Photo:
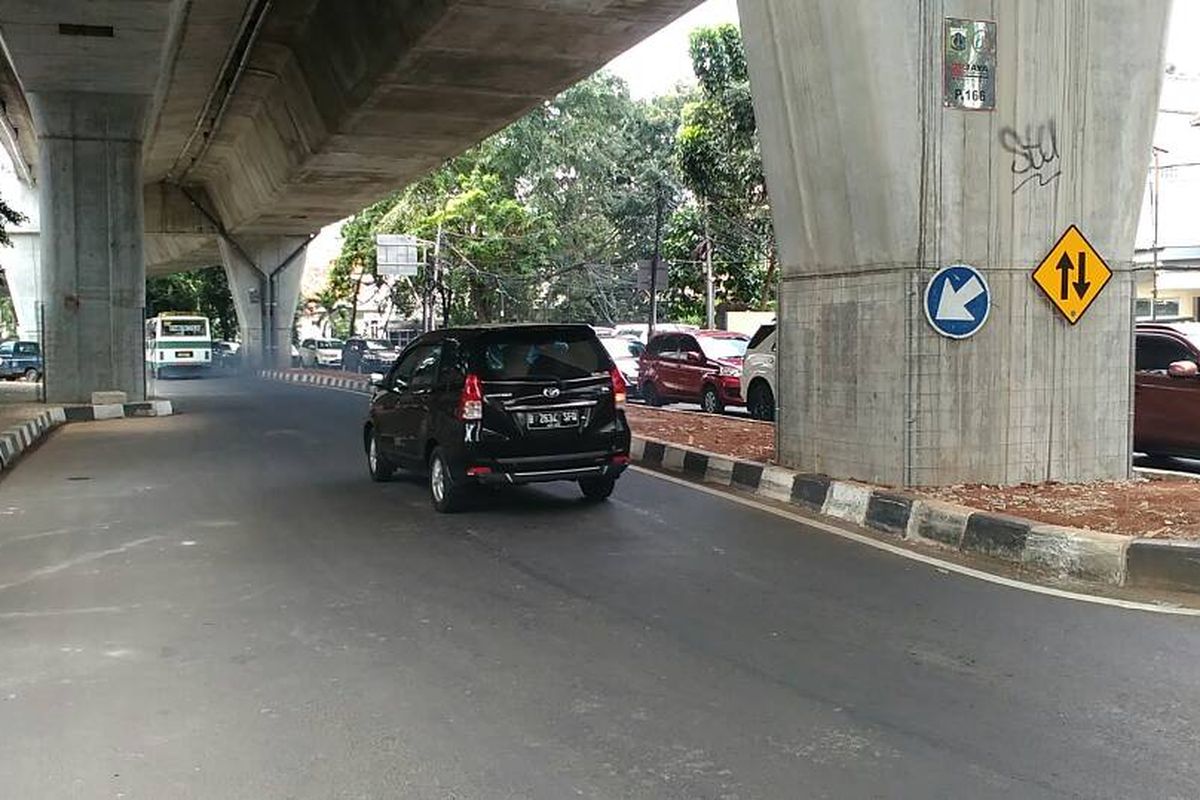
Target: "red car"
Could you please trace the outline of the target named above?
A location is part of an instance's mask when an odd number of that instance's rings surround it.
[[[671,401],[696,402],[708,413],[719,413],[728,405],[745,405],[740,390],[740,374],[749,339],[742,334],[724,331],[697,331],[685,333],[673,332],[660,333],[651,338],[640,360],[639,378],[642,398],[650,405],[656,406]]]

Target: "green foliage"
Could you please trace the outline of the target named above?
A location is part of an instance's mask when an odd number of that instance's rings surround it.
[[[7,225],[16,225],[26,221],[27,217],[19,212],[11,208],[7,203],[0,199],[0,245],[11,246],[11,241],[6,229]]]
[[[214,339],[236,339],[238,329],[235,309],[223,267],[215,266],[199,270],[149,278],[146,287],[147,316],[151,317],[164,312],[195,312],[210,318]]]
[[[693,31],[690,48],[700,89],[682,89],[650,101],[633,100],[623,80],[602,72],[574,86],[403,191],[366,208],[343,226],[343,248],[317,301],[340,330],[361,281],[374,282],[376,233],[409,233],[429,243],[440,242],[439,269],[428,263],[414,279],[392,282],[393,299],[411,309],[429,289],[453,322],[512,320],[580,320],[606,323],[646,318],[649,298],[636,288],[636,262],[650,258],[656,246],[656,216],[661,215],[662,252],[672,267],[672,288],[663,294],[664,318],[703,317],[705,299],[702,260],[706,232],[712,239],[718,300],[764,304],[771,299],[773,241],[741,35],[735,25]]]

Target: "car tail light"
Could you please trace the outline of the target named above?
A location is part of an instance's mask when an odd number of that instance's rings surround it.
[[[494,471],[489,467],[485,466],[474,466],[467,469],[466,474],[470,477],[475,477],[489,475]]]
[[[483,395],[481,382],[476,374],[468,374],[465,379],[464,385],[460,396],[457,415],[460,420],[469,421],[481,420],[483,416]]]
[[[618,368],[614,366],[610,370],[610,377],[615,405],[622,408],[625,405],[627,396],[627,386],[625,381]]]
[[[618,454],[612,456],[610,459],[610,463],[614,465],[628,465],[631,461],[629,454]]]

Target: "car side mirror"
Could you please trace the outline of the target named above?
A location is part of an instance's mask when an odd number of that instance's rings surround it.
[[[384,374],[378,372],[369,374],[369,383],[376,388],[385,388],[384,385],[385,378]]]
[[[687,351],[685,354],[685,359],[688,363],[699,364],[705,362],[701,354],[694,351]]]
[[[1172,362],[1168,367],[1168,375],[1173,378],[1196,378],[1200,371],[1200,367],[1193,361],[1187,360]]]

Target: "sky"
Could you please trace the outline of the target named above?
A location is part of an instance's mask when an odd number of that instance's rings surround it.
[[[691,29],[700,26],[709,26],[727,22],[738,23],[736,0],[707,0],[704,3],[617,58],[608,65],[608,69],[628,82],[632,95],[636,98],[652,97],[666,93],[682,80],[694,81],[688,49],[688,35]]]

